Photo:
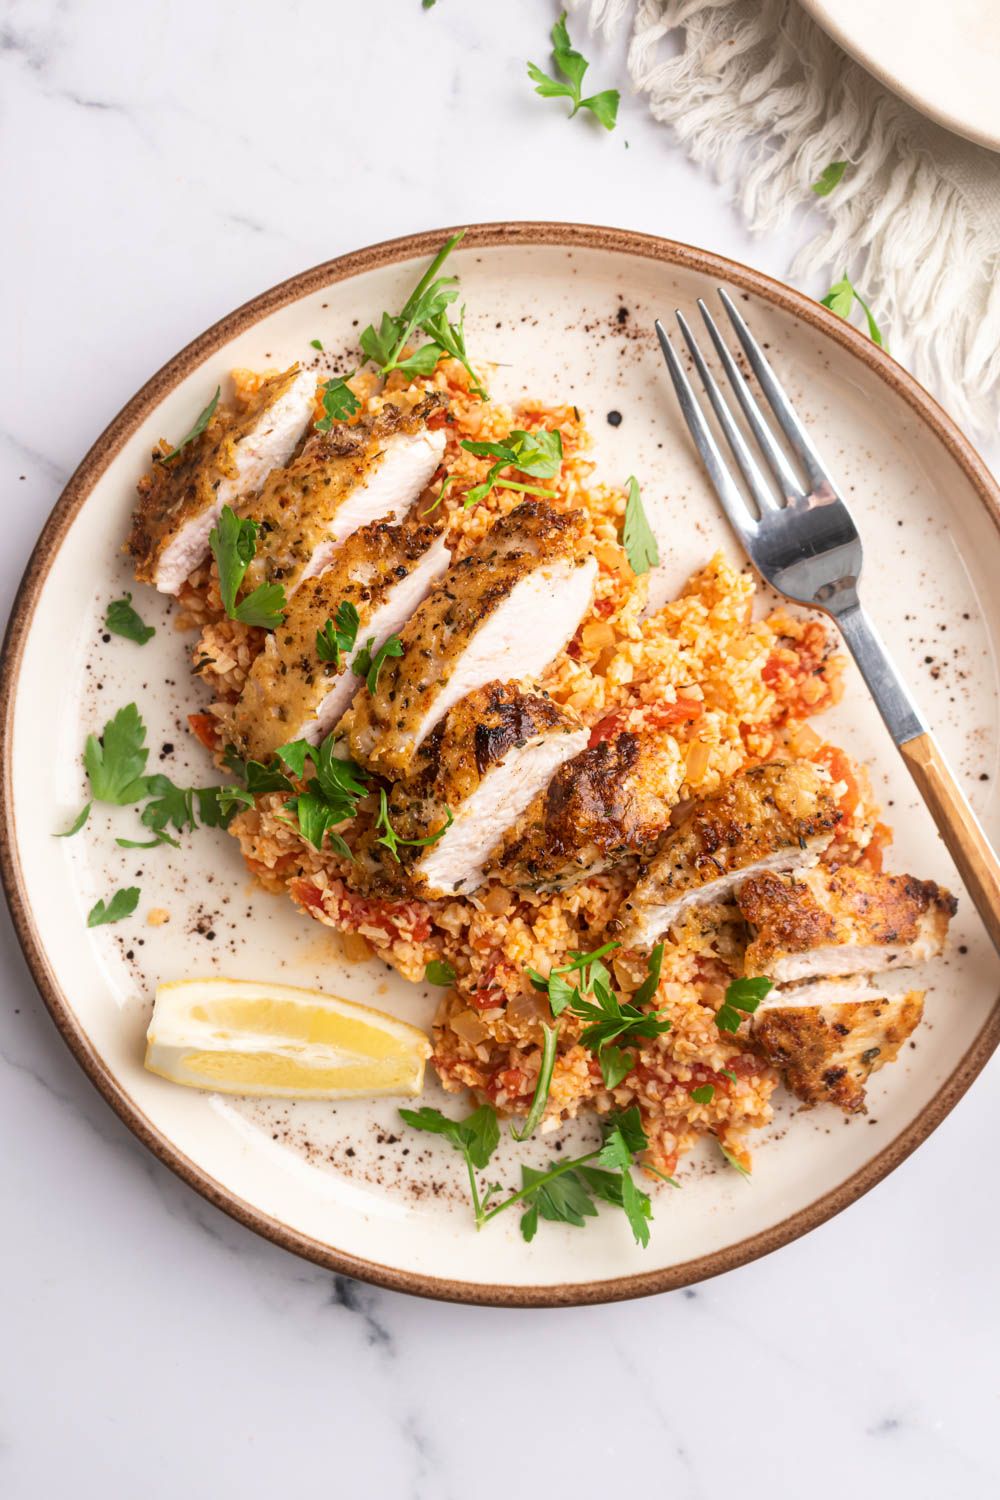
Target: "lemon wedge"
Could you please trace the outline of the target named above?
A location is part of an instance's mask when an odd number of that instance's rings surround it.
[[[422,1087],[425,1062],[432,1048],[424,1032],[379,1010],[306,988],[221,978],[163,983],[157,988],[152,1018],[147,1033],[145,1068],[177,1084],[232,1094],[324,1099],[381,1094],[417,1095]]]

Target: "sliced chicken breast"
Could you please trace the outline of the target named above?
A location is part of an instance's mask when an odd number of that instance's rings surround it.
[[[766,975],[781,984],[827,975],[853,975],[922,962],[943,952],[950,920],[958,906],[953,896],[935,884],[906,875],[876,874],[854,866],[833,871],[817,868],[793,877],[765,873],[744,881],[739,890],[737,902],[753,933],[745,958],[747,975]]]
[[[865,1087],[871,1074],[893,1060],[922,1019],[924,992],[918,990],[892,997],[855,982],[826,982],[807,985],[764,1001],[753,1020],[751,1035],[754,1048],[771,1064],[782,1071],[788,1089],[807,1104],[831,1103],[848,1113],[865,1113]]]
[[[316,745],[336,726],[364,682],[350,670],[357,653],[373,640],[373,654],[391,634],[396,634],[449,565],[450,553],[439,527],[419,525],[392,526],[381,521],[360,529],[344,542],[323,574],[302,584],[291,600],[283,625],[269,635],[263,650],[254,660],[242,695],[226,726],[232,742],[242,756],[265,762],[280,745],[301,737]],[[335,622],[340,604],[352,604],[360,616],[355,643],[334,662],[321,660],[316,639],[328,621]]]
[[[403,656],[385,663],[376,694],[360,696],[347,723],[352,757],[390,780],[409,775],[420,745],[456,702],[506,669],[526,678],[537,677],[570,640],[591,603],[597,568],[596,559],[584,553],[582,516],[577,512],[559,514],[546,503],[524,502],[495,525],[477,547],[452,568],[402,631]]]
[[[650,858],[667,828],[684,771],[660,734],[628,731],[594,744],[563,765],[504,839],[490,862],[488,873],[507,884],[542,891],[558,890],[633,858]]]
[[[417,754],[414,775],[394,786],[389,803],[390,821],[396,833],[408,839],[423,839],[445,830],[432,845],[408,848],[408,877],[427,896],[473,893],[483,883],[485,861],[499,840],[553,773],[586,744],[589,733],[576,714],[556,706],[549,698],[523,689],[519,684],[492,682],[461,700],[427,738]]]
[[[317,376],[296,366],[263,382],[254,398],[240,411],[217,409],[203,434],[172,460],[155,463],[152,473],[140,484],[140,496],[126,548],[135,560],[136,578],[175,595],[192,572],[209,552],[209,535],[225,504],[235,508],[243,498],[257,493],[272,470],[286,464],[307,428],[314,409]]]
[[[813,865],[832,840],[839,817],[828,775],[809,761],[767,763],[736,774],[715,793],[699,801],[667,838],[623,907],[619,919],[621,943],[626,947],[649,949],[692,906],[729,900],[744,880],[763,871],[789,872]]]
[[[272,472],[259,494],[243,502],[240,513],[259,522],[257,550],[243,581],[242,593],[248,593],[261,584],[280,581],[288,598],[300,584],[324,571],[339,544],[362,526],[380,519],[400,521],[436,471],[445,447],[444,430],[428,430],[427,419],[444,407],[443,398],[434,395],[409,408],[390,403],[352,424],[338,423],[328,432],[314,434],[289,466]]]

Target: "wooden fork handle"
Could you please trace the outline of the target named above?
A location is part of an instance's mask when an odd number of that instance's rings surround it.
[[[944,842],[983,921],[996,948],[1000,951],[1000,863],[931,733],[925,732],[900,744],[899,749],[915,782],[933,817]]]

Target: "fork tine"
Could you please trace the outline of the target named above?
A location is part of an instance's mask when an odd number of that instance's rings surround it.
[[[733,480],[684,371],[661,322],[657,319],[654,326],[669,370],[683,415],[720,501],[732,526],[749,552],[751,542],[757,531],[757,523],[752,517],[742,494]]]
[[[770,488],[730,411],[721,392],[704,359],[686,319],[679,310],[675,310],[675,315],[689,349],[703,385],[730,447],[760,511],[778,508]]]
[[[725,289],[719,286],[718,292],[754,373],[783,431],[800,458],[813,488],[825,484],[832,487],[832,481],[786,393],[752,334]]]
[[[768,426],[758,405],[720,333],[703,299],[699,298],[697,304],[714,345],[725,370],[727,377],[766,460],[787,499],[792,500],[803,499],[804,493],[800,481]]]

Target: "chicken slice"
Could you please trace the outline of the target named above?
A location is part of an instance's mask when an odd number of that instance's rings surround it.
[[[292,598],[282,626],[268,636],[264,649],[254,660],[242,695],[226,725],[233,744],[242,756],[265,762],[281,744],[303,738],[316,745],[335,727],[363,682],[350,669],[355,655],[373,639],[373,652],[401,627],[449,565],[450,553],[439,527],[413,524],[398,526],[379,521],[357,531],[342,544],[324,573],[303,583]],[[354,648],[340,654],[339,663],[320,660],[317,636],[343,603],[354,605],[360,617]]]
[[[258,491],[271,471],[287,462],[302,437],[314,409],[317,376],[296,366],[263,382],[254,398],[240,411],[217,410],[203,434],[167,464],[158,462],[142,484],[126,549],[135,560],[135,577],[167,593],[176,594],[192,571],[203,561],[209,550],[209,535],[225,505],[234,506]]]
[[[530,500],[496,523],[474,550],[453,567],[411,619],[402,634],[403,656],[385,663],[375,695],[363,695],[355,705],[347,725],[353,758],[391,780],[409,774],[418,748],[451,707],[468,694],[508,670],[524,678],[537,677],[570,640],[592,600],[597,562],[583,551],[583,518],[578,511],[559,514],[547,504]]]
[[[931,881],[921,881],[909,875],[876,874],[857,867],[846,867],[834,872],[818,868],[794,877],[765,872],[742,883],[737,902],[754,935],[745,955],[746,974],[768,976],[776,983],[788,983],[825,975],[851,975],[922,962],[943,952],[949,924],[958,906],[953,896]]]
[[[286,467],[272,472],[259,495],[244,502],[240,513],[260,523],[257,551],[246,572],[241,592],[248,593],[263,583],[281,582],[287,598],[304,581],[323,572],[340,543],[362,526],[380,519],[401,519],[437,469],[446,444],[444,431],[427,429],[427,418],[444,406],[443,398],[435,395],[408,409],[390,403],[353,424],[338,423],[329,431],[311,436],[300,454]]]
[[[861,985],[825,981],[767,997],[752,1021],[752,1040],[757,1052],[783,1073],[788,1089],[807,1104],[832,1103],[848,1113],[865,1113],[865,1087],[871,1074],[895,1059],[901,1047],[920,1022],[923,1012],[924,991],[912,991],[893,997]]]
[[[409,878],[425,894],[433,897],[474,892],[483,882],[485,861],[502,836],[558,768],[586,744],[589,732],[575,714],[556,705],[547,697],[523,689],[518,683],[491,682],[462,699],[422,743],[411,778],[395,784],[389,803],[390,823],[397,834],[408,839],[422,839],[446,829],[432,845],[407,849]],[[454,820],[446,827],[448,811]]]
[[[692,906],[728,900],[745,879],[764,870],[788,872],[812,865],[831,841],[841,815],[834,803],[829,775],[809,761],[766,763],[737,773],[716,792],[697,802],[676,829],[669,833],[646,872],[624,904],[619,920],[621,941],[625,947],[649,949]]]
[[[488,873],[507,884],[542,891],[559,890],[631,858],[649,858],[670,823],[670,817],[685,770],[661,734],[626,731],[587,747],[561,768],[507,835],[491,860]]]

